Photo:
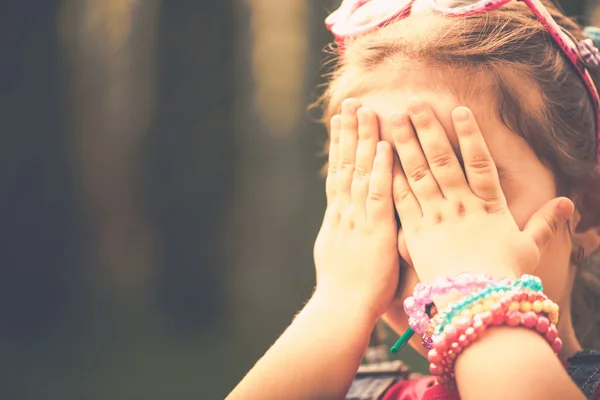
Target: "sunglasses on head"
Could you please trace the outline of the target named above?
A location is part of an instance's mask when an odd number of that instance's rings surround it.
[[[464,17],[491,11],[504,5],[513,0],[461,0],[457,1],[441,0],[344,0],[339,8],[326,19],[325,24],[334,36],[341,53],[347,39],[366,34],[394,21],[407,17],[422,8],[429,8],[439,15],[450,17]],[[598,160],[600,163],[600,97],[588,70],[600,68],[600,53],[591,38],[578,42],[565,32],[552,17],[540,0],[516,0],[525,3],[546,29],[556,44],[563,52],[584,82],[593,105],[596,116],[596,139],[598,154]],[[592,32],[600,39],[600,29]],[[584,32],[591,37],[590,28]]]

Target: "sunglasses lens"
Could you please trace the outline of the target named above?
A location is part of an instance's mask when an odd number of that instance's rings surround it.
[[[358,29],[374,24],[378,24],[384,22],[397,15],[407,10],[412,0],[370,0],[354,11],[348,18],[348,25]]]

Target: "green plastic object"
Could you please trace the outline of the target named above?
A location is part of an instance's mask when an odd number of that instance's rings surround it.
[[[397,354],[399,350],[405,346],[415,333],[411,328],[408,328],[404,333],[392,347],[390,350],[392,354]],[[428,316],[430,316],[431,306],[432,305],[427,305],[426,308],[426,312]]]

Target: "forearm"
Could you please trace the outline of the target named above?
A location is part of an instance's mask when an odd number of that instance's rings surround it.
[[[455,369],[458,388],[462,400],[496,399],[501,400],[508,399],[523,400],[571,399],[576,400],[585,398],[569,377],[565,369],[546,341],[539,334],[524,328],[494,327],[485,332],[483,337],[467,348],[457,360]]]
[[[377,319],[366,311],[346,305],[333,304],[326,299],[314,296],[277,341],[258,362],[229,396],[228,400],[241,399],[247,400],[258,399],[264,400],[273,399],[339,399],[345,397],[368,345],[369,338]]]

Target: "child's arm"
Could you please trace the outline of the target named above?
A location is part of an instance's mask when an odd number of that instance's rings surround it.
[[[315,295],[286,331],[230,395],[228,399],[335,399],[344,398],[366,350],[369,338],[377,319],[386,311],[394,296],[398,282],[399,257],[397,247],[397,229],[392,198],[392,174],[393,158],[391,146],[386,142],[379,142],[379,130],[376,116],[370,109],[362,108],[357,100],[349,99],[342,104],[342,116],[335,116],[331,123],[331,135],[329,157],[329,170],[326,185],[328,207],[314,249],[317,284]]]
[[[343,399],[351,384],[367,347],[370,335],[377,319],[368,311],[342,304],[336,305],[335,300],[320,298],[317,293],[309,302],[290,326],[229,396],[228,400],[241,399],[245,400],[260,399]]]
[[[416,98],[409,101],[407,114],[396,115],[397,128],[392,134],[404,170],[397,168],[395,172],[394,188],[397,193],[410,193],[403,196],[395,195],[398,214],[402,223],[407,245],[415,270],[422,281],[431,282],[441,274],[455,275],[464,272],[473,274],[484,273],[499,278],[516,278],[536,270],[542,253],[557,234],[567,234],[566,222],[573,216],[574,206],[568,198],[557,198],[548,202],[533,215],[523,229],[518,226],[508,207],[493,159],[472,112],[463,106],[453,111],[454,128],[464,163],[464,174],[445,131],[429,104]],[[546,341],[535,332],[513,327],[492,327],[458,356],[454,370],[461,399],[466,400],[493,399],[529,400],[554,399],[583,399],[582,394],[570,380],[564,368]],[[437,309],[443,309],[454,301],[451,296],[435,298]]]
[[[539,334],[524,328],[496,327],[486,332],[483,338],[469,346],[457,360],[455,368],[457,383],[462,400],[530,399],[582,400],[586,398],[569,377],[565,369],[548,344]]]

